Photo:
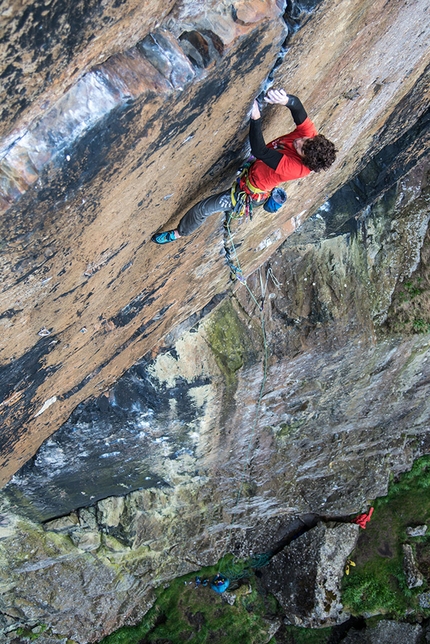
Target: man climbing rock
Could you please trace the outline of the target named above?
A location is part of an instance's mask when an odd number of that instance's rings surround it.
[[[191,235],[212,213],[232,210],[239,194],[243,194],[249,203],[259,205],[264,204],[269,198],[272,190],[284,182],[305,177],[312,171],[317,172],[328,169],[336,159],[336,149],[333,143],[318,133],[299,99],[282,90],[269,90],[264,100],[270,104],[284,105],[290,109],[296,128],[290,133],[265,144],[261,128],[261,115],[257,101],[254,102],[251,112],[250,129],[249,136],[252,154],[255,158],[252,164],[244,170],[233,188],[209,197],[197,203],[183,216],[176,229],[155,233],[151,240],[158,244],[164,244],[172,242],[181,237]]]

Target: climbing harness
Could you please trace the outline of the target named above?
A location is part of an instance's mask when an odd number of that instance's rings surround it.
[[[242,179],[247,178],[248,169],[252,162],[248,160],[239,171],[238,176],[232,185],[230,195],[233,208],[225,213],[224,226],[224,246],[226,262],[230,269],[231,277],[233,280],[237,279],[245,285],[245,282],[236,251],[230,227],[231,222],[235,220],[239,220],[243,218],[252,220],[253,212],[253,196],[242,187]],[[261,190],[259,193],[263,194]]]
[[[230,212],[232,219],[237,219],[244,216],[252,219],[253,209],[253,205],[263,205],[270,196],[270,191],[268,192],[255,187],[250,183],[248,172],[255,158],[251,157],[238,171],[238,176],[232,185],[230,195],[233,208]]]
[[[249,170],[256,158],[251,156],[241,167],[238,171],[238,176],[235,183],[237,183],[239,190],[243,191],[248,194],[252,201],[260,205],[270,196],[270,191],[259,189],[252,184],[249,178]]]

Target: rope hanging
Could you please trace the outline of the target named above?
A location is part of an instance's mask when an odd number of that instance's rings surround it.
[[[226,262],[230,270],[231,278],[240,282],[247,290],[251,299],[259,310],[263,347],[263,375],[256,404],[256,409],[242,475],[234,506],[237,506],[240,500],[246,476],[246,470],[249,466],[254,442],[254,436],[260,414],[262,400],[267,379],[268,357],[268,347],[264,316],[264,304],[269,277],[278,289],[281,285],[274,275],[270,267],[267,269],[265,285],[260,272],[261,303],[257,298],[248,285],[242,270],[230,226],[232,221],[239,220],[244,217],[252,220],[253,208],[252,198],[244,191],[239,190],[239,180],[232,185],[231,196],[233,208],[225,213],[224,226],[224,247]],[[276,547],[267,552],[258,554],[247,559],[227,566],[214,579],[211,588],[217,592],[221,592],[220,587],[215,587],[224,579],[226,589],[230,582],[250,577],[252,570],[266,566],[278,551]],[[247,174],[247,167],[245,167],[241,175]],[[229,547],[227,542],[226,551],[228,552]]]
[[[252,219],[252,199],[244,192],[236,190],[236,183],[232,188],[232,197],[233,209],[226,213],[224,223],[224,245],[226,262],[229,267],[232,279],[237,280],[246,288],[259,313],[263,345],[263,374],[258,396],[255,413],[242,475],[234,507],[239,504],[246,476],[246,470],[249,466],[252,451],[254,444],[254,436],[260,415],[262,400],[267,379],[268,357],[269,351],[265,326],[264,313],[264,304],[269,277],[273,280],[275,286],[279,288],[280,284],[269,267],[266,276],[266,281],[264,285],[260,271],[261,303],[250,288],[243,274],[230,226],[232,220],[238,220],[243,217]],[[243,562],[238,562],[239,566],[234,564],[225,567],[222,575],[230,581],[237,581],[250,576],[253,569],[260,568],[268,564],[273,555],[273,550],[249,558]]]

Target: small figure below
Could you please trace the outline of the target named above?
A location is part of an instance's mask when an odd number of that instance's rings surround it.
[[[237,194],[244,193],[251,204],[262,205],[268,201],[273,190],[284,182],[305,177],[312,171],[317,172],[328,169],[335,160],[337,151],[333,143],[318,133],[315,126],[308,116],[300,100],[282,90],[269,90],[265,99],[266,103],[284,105],[290,109],[296,127],[291,133],[281,136],[266,145],[261,128],[261,116],[259,106],[255,99],[251,112],[249,137],[252,155],[256,158],[244,171],[231,189],[209,197],[197,203],[183,216],[176,229],[156,233],[151,238],[154,243],[161,244],[172,242],[181,237],[191,235],[211,215],[216,212],[227,212],[234,208]]]
[[[371,519],[374,509],[373,507],[370,507],[369,512],[360,514],[351,521],[351,522],[356,524],[360,526],[362,529],[366,529],[366,525]]]
[[[216,573],[218,574],[212,579],[211,586],[212,590],[220,594],[224,592],[229,586],[230,584],[229,580],[220,573]]]

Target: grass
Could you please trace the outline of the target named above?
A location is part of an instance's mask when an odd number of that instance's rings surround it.
[[[269,619],[273,619],[278,609],[276,600],[272,596],[266,597],[257,590],[257,583],[254,577],[231,592],[237,596],[234,605],[229,605],[208,586],[195,586],[196,573],[193,573],[172,581],[167,588],[158,589],[156,605],[145,615],[144,620],[138,626],[122,628],[103,639],[103,644],[148,644],[162,642],[177,644],[188,642],[192,644],[243,642],[250,644],[258,644],[267,640],[270,626]],[[219,570],[223,570],[231,565],[230,557],[226,557],[217,566],[204,569],[198,572],[201,579],[210,578]]]
[[[333,629],[331,628],[314,629],[291,626],[283,626],[277,634],[270,640],[269,644],[296,644],[329,644]]]
[[[252,576],[230,593],[236,595],[235,605],[230,605],[207,586],[195,586],[196,573],[173,580],[168,587],[158,590],[156,604],[145,616],[141,623],[133,627],[124,627],[103,639],[99,644],[183,644],[187,641],[191,644],[235,644],[242,642],[249,644],[261,644],[268,641],[270,626],[273,621],[282,622],[282,613],[275,598],[260,590],[257,578]],[[279,640],[276,634],[269,640],[271,644],[327,644],[331,629],[309,629],[281,625]],[[215,566],[198,571],[201,579],[210,578],[220,570],[238,572],[239,564],[233,565],[231,556],[227,556]]]
[[[422,279],[423,278],[417,277],[415,283],[411,281],[404,282],[404,291],[402,290],[399,291],[399,298],[403,301],[409,301],[420,295],[423,291],[423,288],[421,287]]]
[[[371,521],[361,533],[355,550],[351,557],[357,566],[351,568],[348,576],[344,575],[343,584],[342,600],[346,610],[357,616],[361,615],[382,614],[394,618],[403,618],[406,614],[417,619],[430,615],[428,610],[420,608],[417,596],[428,589],[430,578],[430,536],[418,537],[409,537],[406,532],[406,527],[429,523],[430,519],[430,455],[417,460],[410,472],[403,474],[398,481],[391,484],[387,496],[376,500],[374,505],[375,511]],[[411,589],[407,587],[403,566],[403,551],[401,546],[405,543],[410,543],[415,550],[419,567],[427,578],[422,587]]]
[[[346,611],[356,616],[383,615],[388,618],[418,621],[430,616],[430,610],[420,607],[417,595],[428,590],[430,583],[430,536],[408,537],[406,528],[430,523],[430,454],[416,461],[411,471],[400,476],[398,480],[391,483],[387,496],[376,500],[374,504],[375,511],[365,530],[361,531],[357,546],[351,557],[356,565],[349,568],[349,575],[344,576],[342,587],[342,600]],[[273,597],[261,591],[257,578],[252,575],[238,589],[230,591],[237,596],[234,605],[230,605],[207,586],[195,586],[196,572],[172,581],[167,587],[157,589],[157,601],[138,626],[120,629],[102,640],[103,644],[203,644],[235,644],[239,642],[258,644],[268,641],[270,622],[282,622],[282,611]],[[282,624],[271,640],[269,644],[328,644],[332,639],[333,630],[299,628]],[[403,569],[403,551],[401,546],[409,542],[414,548],[419,567],[426,580],[420,588],[408,589]],[[204,569],[198,573],[201,578],[210,578],[219,570],[234,576],[240,576],[239,564],[233,565],[231,556],[226,556],[215,566]]]

